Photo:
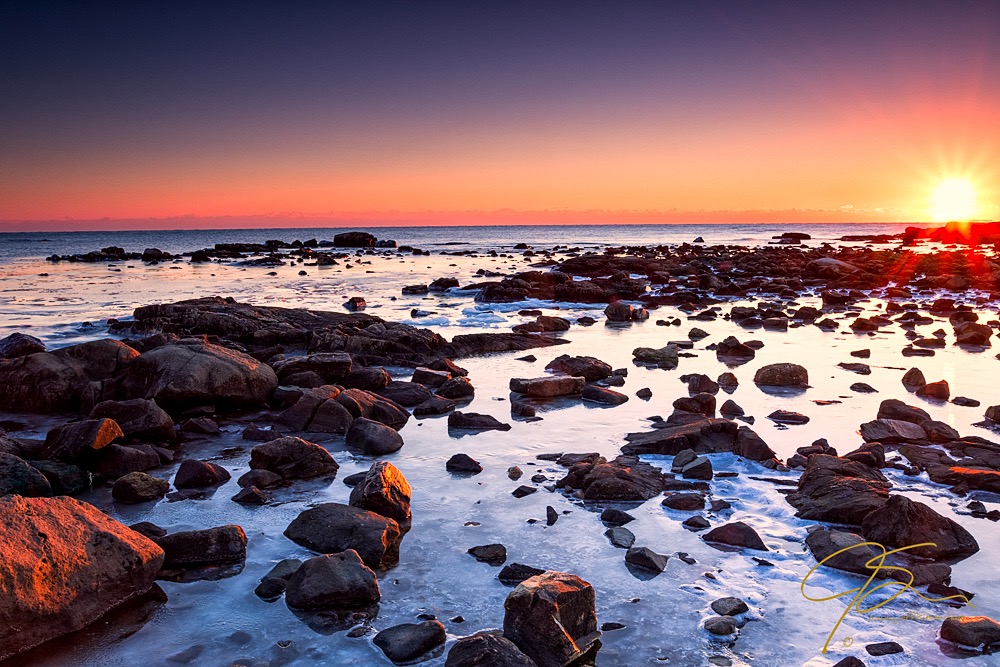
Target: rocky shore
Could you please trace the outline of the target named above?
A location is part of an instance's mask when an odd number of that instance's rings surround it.
[[[805,392],[828,367],[757,357],[768,351],[756,334],[849,336],[855,349],[835,368],[866,377],[887,364],[865,347],[866,340],[887,340],[901,360],[957,351],[992,365],[1000,266],[991,247],[920,252],[918,235],[906,233],[893,247],[805,246],[797,235],[763,248],[690,244],[651,247],[516,249],[528,269],[469,283],[447,275],[427,284],[399,284],[399,296],[449,292],[479,304],[546,303],[546,309],[521,309],[524,320],[510,331],[451,335],[367,314],[364,297],[354,297],[339,311],[261,306],[216,297],[142,306],[130,318],[107,320],[108,337],[50,350],[26,332],[0,339],[0,398],[7,434],[0,432],[0,506],[9,525],[1,532],[0,661],[87,627],[113,610],[169,599],[156,580],[174,585],[230,579],[258,601],[283,600],[288,613],[319,633],[369,638],[382,662],[460,666],[602,664],[602,645],[624,630],[637,642],[657,632],[598,617],[619,593],[568,568],[545,569],[529,544],[474,544],[463,557],[502,570],[488,577],[511,587],[502,601],[492,601],[503,624],[466,630],[461,621],[426,611],[404,623],[382,625],[379,611],[416,534],[428,529],[415,501],[498,465],[470,441],[516,442],[555,410],[597,409],[621,440],[613,456],[581,438],[576,449],[543,447],[530,461],[511,455],[499,474],[514,502],[545,494],[545,517],[532,521],[555,531],[575,507],[594,515],[587,530],[597,531],[621,566],[645,584],[674,567],[711,567],[681,550],[663,554],[634,523],[639,507],[666,514],[710,549],[764,569],[782,552],[861,585],[880,553],[870,542],[896,550],[881,573],[942,601],[933,639],[945,654],[974,658],[1000,646],[1000,623],[967,610],[976,593],[953,579],[953,569],[976,554],[1000,517],[993,494],[1000,494],[1000,408],[988,397],[953,396],[949,383],[912,365],[890,368],[908,399],[868,398],[865,421],[843,425],[834,446],[819,433],[787,453],[767,443],[763,428],[805,428],[811,419],[782,402]],[[152,248],[137,254],[114,248],[50,261],[239,262],[262,267],[346,264],[360,257],[425,253],[361,233],[345,233],[330,241],[215,246],[180,258]],[[691,603],[711,664],[759,664],[739,656],[741,634],[764,617],[763,597],[747,593]],[[780,544],[723,489],[744,477],[778,492],[804,538]],[[417,426],[445,419],[448,453],[414,483],[405,458]],[[168,530],[155,523],[160,508],[208,503],[216,491],[235,484],[227,520],[214,509],[196,529]],[[616,368],[599,354],[565,353],[576,335],[599,322],[615,345],[628,345],[631,366]],[[266,539],[237,518],[287,505],[296,515]],[[864,665],[864,657],[912,653],[903,634],[825,665]],[[244,571],[256,539],[288,551],[252,582]],[[966,434],[931,413],[954,407],[979,411],[982,430]],[[908,478],[927,485],[983,528],[971,530],[937,502],[916,499]],[[143,519],[126,526],[84,500],[143,508]],[[615,411],[654,399],[658,414],[643,423],[615,420]],[[773,411],[756,419],[736,401],[751,392],[773,402]],[[501,413],[483,408],[482,385],[505,387]],[[564,317],[559,304],[600,304],[595,317]],[[627,344],[632,326],[658,334],[654,346]],[[497,359],[524,372],[494,378],[488,365]],[[854,382],[851,396],[887,391],[887,386]],[[934,243],[959,240],[947,231],[921,235]],[[348,486],[346,502],[330,500],[327,489]],[[635,376],[656,381],[656,392],[629,384]],[[691,373],[695,357],[718,370]],[[280,657],[231,664],[279,665]],[[30,437],[32,423],[46,423],[43,437]],[[420,590],[430,610],[438,590]],[[709,571],[700,582],[709,588],[719,576]],[[531,562],[508,561],[514,550]]]

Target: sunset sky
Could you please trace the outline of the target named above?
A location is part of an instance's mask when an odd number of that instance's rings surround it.
[[[167,219],[167,226],[216,226],[219,219],[394,222],[563,221],[919,221],[931,219],[934,189],[945,179],[965,179],[975,192],[975,218],[1000,217],[1000,3],[987,1],[911,2],[470,2],[244,3],[240,2],[4,3],[0,19],[0,221]],[[44,228],[20,222],[6,228]]]

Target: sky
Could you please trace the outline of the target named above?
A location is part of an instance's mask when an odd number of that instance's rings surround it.
[[[190,2],[50,3],[34,0],[3,3],[0,12],[0,217],[5,229],[92,228],[116,224],[177,227],[352,223],[586,222],[925,221],[934,217],[934,191],[943,180],[958,179],[972,188],[976,218],[1000,216],[1000,1],[881,2],[628,2],[516,2]]]

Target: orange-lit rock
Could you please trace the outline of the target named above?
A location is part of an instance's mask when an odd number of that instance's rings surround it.
[[[108,517],[92,506],[68,497],[48,498],[11,497],[0,498],[0,513],[5,525],[0,534],[0,642],[0,659],[22,652],[48,640],[84,627],[124,602],[149,590],[163,561],[163,550],[145,537]]]

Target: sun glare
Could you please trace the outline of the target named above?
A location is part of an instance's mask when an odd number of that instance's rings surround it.
[[[968,221],[976,216],[976,195],[975,188],[968,180],[959,178],[949,178],[939,183],[931,196],[931,212],[934,222]]]

